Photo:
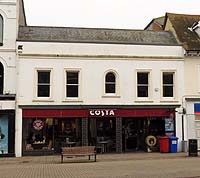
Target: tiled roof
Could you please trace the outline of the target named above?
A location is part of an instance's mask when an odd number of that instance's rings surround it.
[[[187,28],[189,27],[190,28],[196,22],[200,21],[200,15],[192,15],[180,14],[166,13],[166,18],[167,16],[172,24],[177,36],[179,41],[182,43],[185,50],[190,50],[194,51],[198,50],[199,52],[200,48],[200,37],[194,32],[193,32]]]
[[[53,27],[31,26],[20,26],[19,31],[18,37],[18,41],[23,41],[46,42],[60,42],[83,43],[102,43],[125,44],[136,44],[159,45],[179,45],[174,37],[170,32],[160,31],[150,31],[138,30],[116,29],[107,29],[89,28],[85,28],[63,27]]]

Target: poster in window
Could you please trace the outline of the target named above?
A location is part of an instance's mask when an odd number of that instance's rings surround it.
[[[7,154],[8,152],[8,120],[7,116],[0,116],[0,154]]]
[[[173,132],[174,130],[174,119],[170,118],[165,118],[165,132]]]

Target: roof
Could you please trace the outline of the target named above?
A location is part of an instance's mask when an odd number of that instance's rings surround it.
[[[188,29],[189,28],[196,22],[200,21],[200,15],[194,15],[182,14],[166,13],[165,23],[164,28],[168,17],[175,31],[179,41],[182,43],[185,50],[198,51],[200,50],[200,37],[194,32]]]
[[[90,28],[86,28],[64,27],[52,27],[32,26],[20,26],[19,31],[18,37],[18,41],[44,42],[60,42],[83,43],[102,43],[125,44],[136,44],[159,45],[179,45],[174,37],[170,32],[162,31],[150,31],[138,30],[116,29],[110,29]]]
[[[162,30],[163,29],[164,19],[165,21],[165,16],[160,16],[162,17],[159,17],[152,19],[150,23],[143,29],[145,30]]]

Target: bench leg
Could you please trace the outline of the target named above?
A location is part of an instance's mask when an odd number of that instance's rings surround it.
[[[89,156],[89,161],[90,159],[90,154]]]
[[[96,163],[96,153],[94,156],[94,160]]]

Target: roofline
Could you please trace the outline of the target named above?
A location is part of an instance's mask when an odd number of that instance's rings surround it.
[[[50,43],[48,42],[57,43],[86,43],[90,44],[88,43],[97,44],[116,44],[120,45],[118,44],[125,45],[142,45],[157,46],[182,46],[178,44],[153,44],[145,43],[147,44],[143,43],[138,43],[122,42],[116,42],[118,41],[114,42],[100,41],[94,41],[96,42],[90,41],[62,41],[56,40],[52,41],[46,40],[22,40],[18,39],[15,41],[20,42],[42,42],[46,43],[46,42]]]
[[[27,25],[26,15],[24,5],[24,0],[21,0],[22,4],[22,8],[24,16],[25,23],[26,27]]]
[[[129,31],[145,31],[142,29],[126,29],[120,28],[122,29],[118,28],[103,28],[89,27],[73,27],[59,26],[36,26],[30,25],[32,26],[27,25],[29,26],[19,26],[23,28],[23,27],[27,28],[25,27],[38,28],[60,28],[75,29],[86,29],[101,30],[115,30],[120,31],[118,30]]]

